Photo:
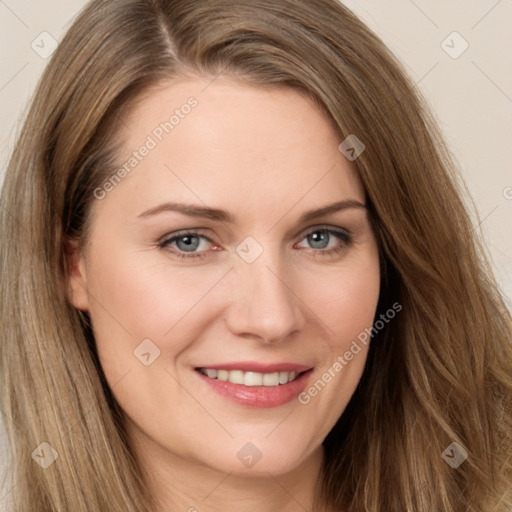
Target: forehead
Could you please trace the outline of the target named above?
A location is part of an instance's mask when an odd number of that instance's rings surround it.
[[[131,203],[142,206],[153,200],[192,200],[210,205],[229,202],[236,208],[238,199],[244,198],[238,206],[269,209],[274,211],[307,195],[310,204],[348,197],[364,200],[364,192],[354,164],[346,159],[338,149],[341,139],[330,121],[307,95],[287,87],[260,87],[243,83],[224,77],[212,79],[190,77],[160,85],[146,92],[123,118],[122,149],[117,162],[127,170],[115,194],[132,195]]]

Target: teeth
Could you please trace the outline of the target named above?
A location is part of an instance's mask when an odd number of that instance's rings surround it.
[[[244,372],[240,370],[233,370],[229,371],[225,370],[220,370],[201,368],[200,372],[210,378],[224,381],[228,381],[235,384],[242,384],[249,387],[256,386],[260,386],[273,387],[285,384],[294,380],[298,376],[298,372],[278,372],[270,373]]]
[[[228,380],[233,383],[238,384],[244,384],[245,379],[244,378],[244,372],[239,370],[234,370],[229,372]]]
[[[262,386],[263,384],[263,374],[254,372],[245,372],[244,375],[244,385],[249,386]]]
[[[218,380],[225,381],[227,381],[229,378],[229,372],[224,370],[218,370],[217,375]]]
[[[277,373],[265,374],[263,375],[262,384],[266,386],[275,386],[279,385],[279,372],[275,372]]]

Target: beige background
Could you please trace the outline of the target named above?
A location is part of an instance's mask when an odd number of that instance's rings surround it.
[[[410,75],[429,101],[452,150],[460,165],[461,171],[475,199],[479,217],[474,219],[475,228],[481,229],[492,259],[496,274],[510,305],[512,300],[512,240],[510,227],[512,219],[512,129],[512,38],[509,31],[512,26],[512,0],[345,0],[345,4],[354,10],[388,45],[405,65]],[[0,101],[2,116],[0,131],[0,167],[2,174],[11,151],[17,126],[46,61],[32,47],[33,43],[41,54],[50,47],[49,35],[59,41],[85,1],[77,0],[0,0]],[[0,492],[0,510],[3,502],[4,492]],[[466,43],[469,47],[459,55]]]

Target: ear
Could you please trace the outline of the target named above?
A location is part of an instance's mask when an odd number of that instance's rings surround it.
[[[64,252],[66,260],[65,268],[64,285],[65,293],[68,299],[74,307],[87,312],[89,307],[89,298],[87,288],[87,283],[83,251],[78,241],[64,238]]]

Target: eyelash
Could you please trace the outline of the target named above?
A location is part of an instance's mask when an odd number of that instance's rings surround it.
[[[312,248],[314,256],[326,257],[336,255],[352,244],[352,235],[347,231],[343,231],[325,227],[314,227],[305,232],[301,240],[312,234],[319,232],[326,233],[333,235],[341,239],[342,244],[330,249],[316,249]],[[183,231],[172,236],[171,238],[165,239],[158,243],[158,247],[162,249],[168,249],[168,246],[175,241],[190,235],[197,236],[202,238],[215,245],[215,242],[205,235],[195,230],[191,230],[187,231]],[[174,249],[170,251],[176,256],[183,259],[200,258],[207,257],[206,251],[191,253],[182,252]]]

